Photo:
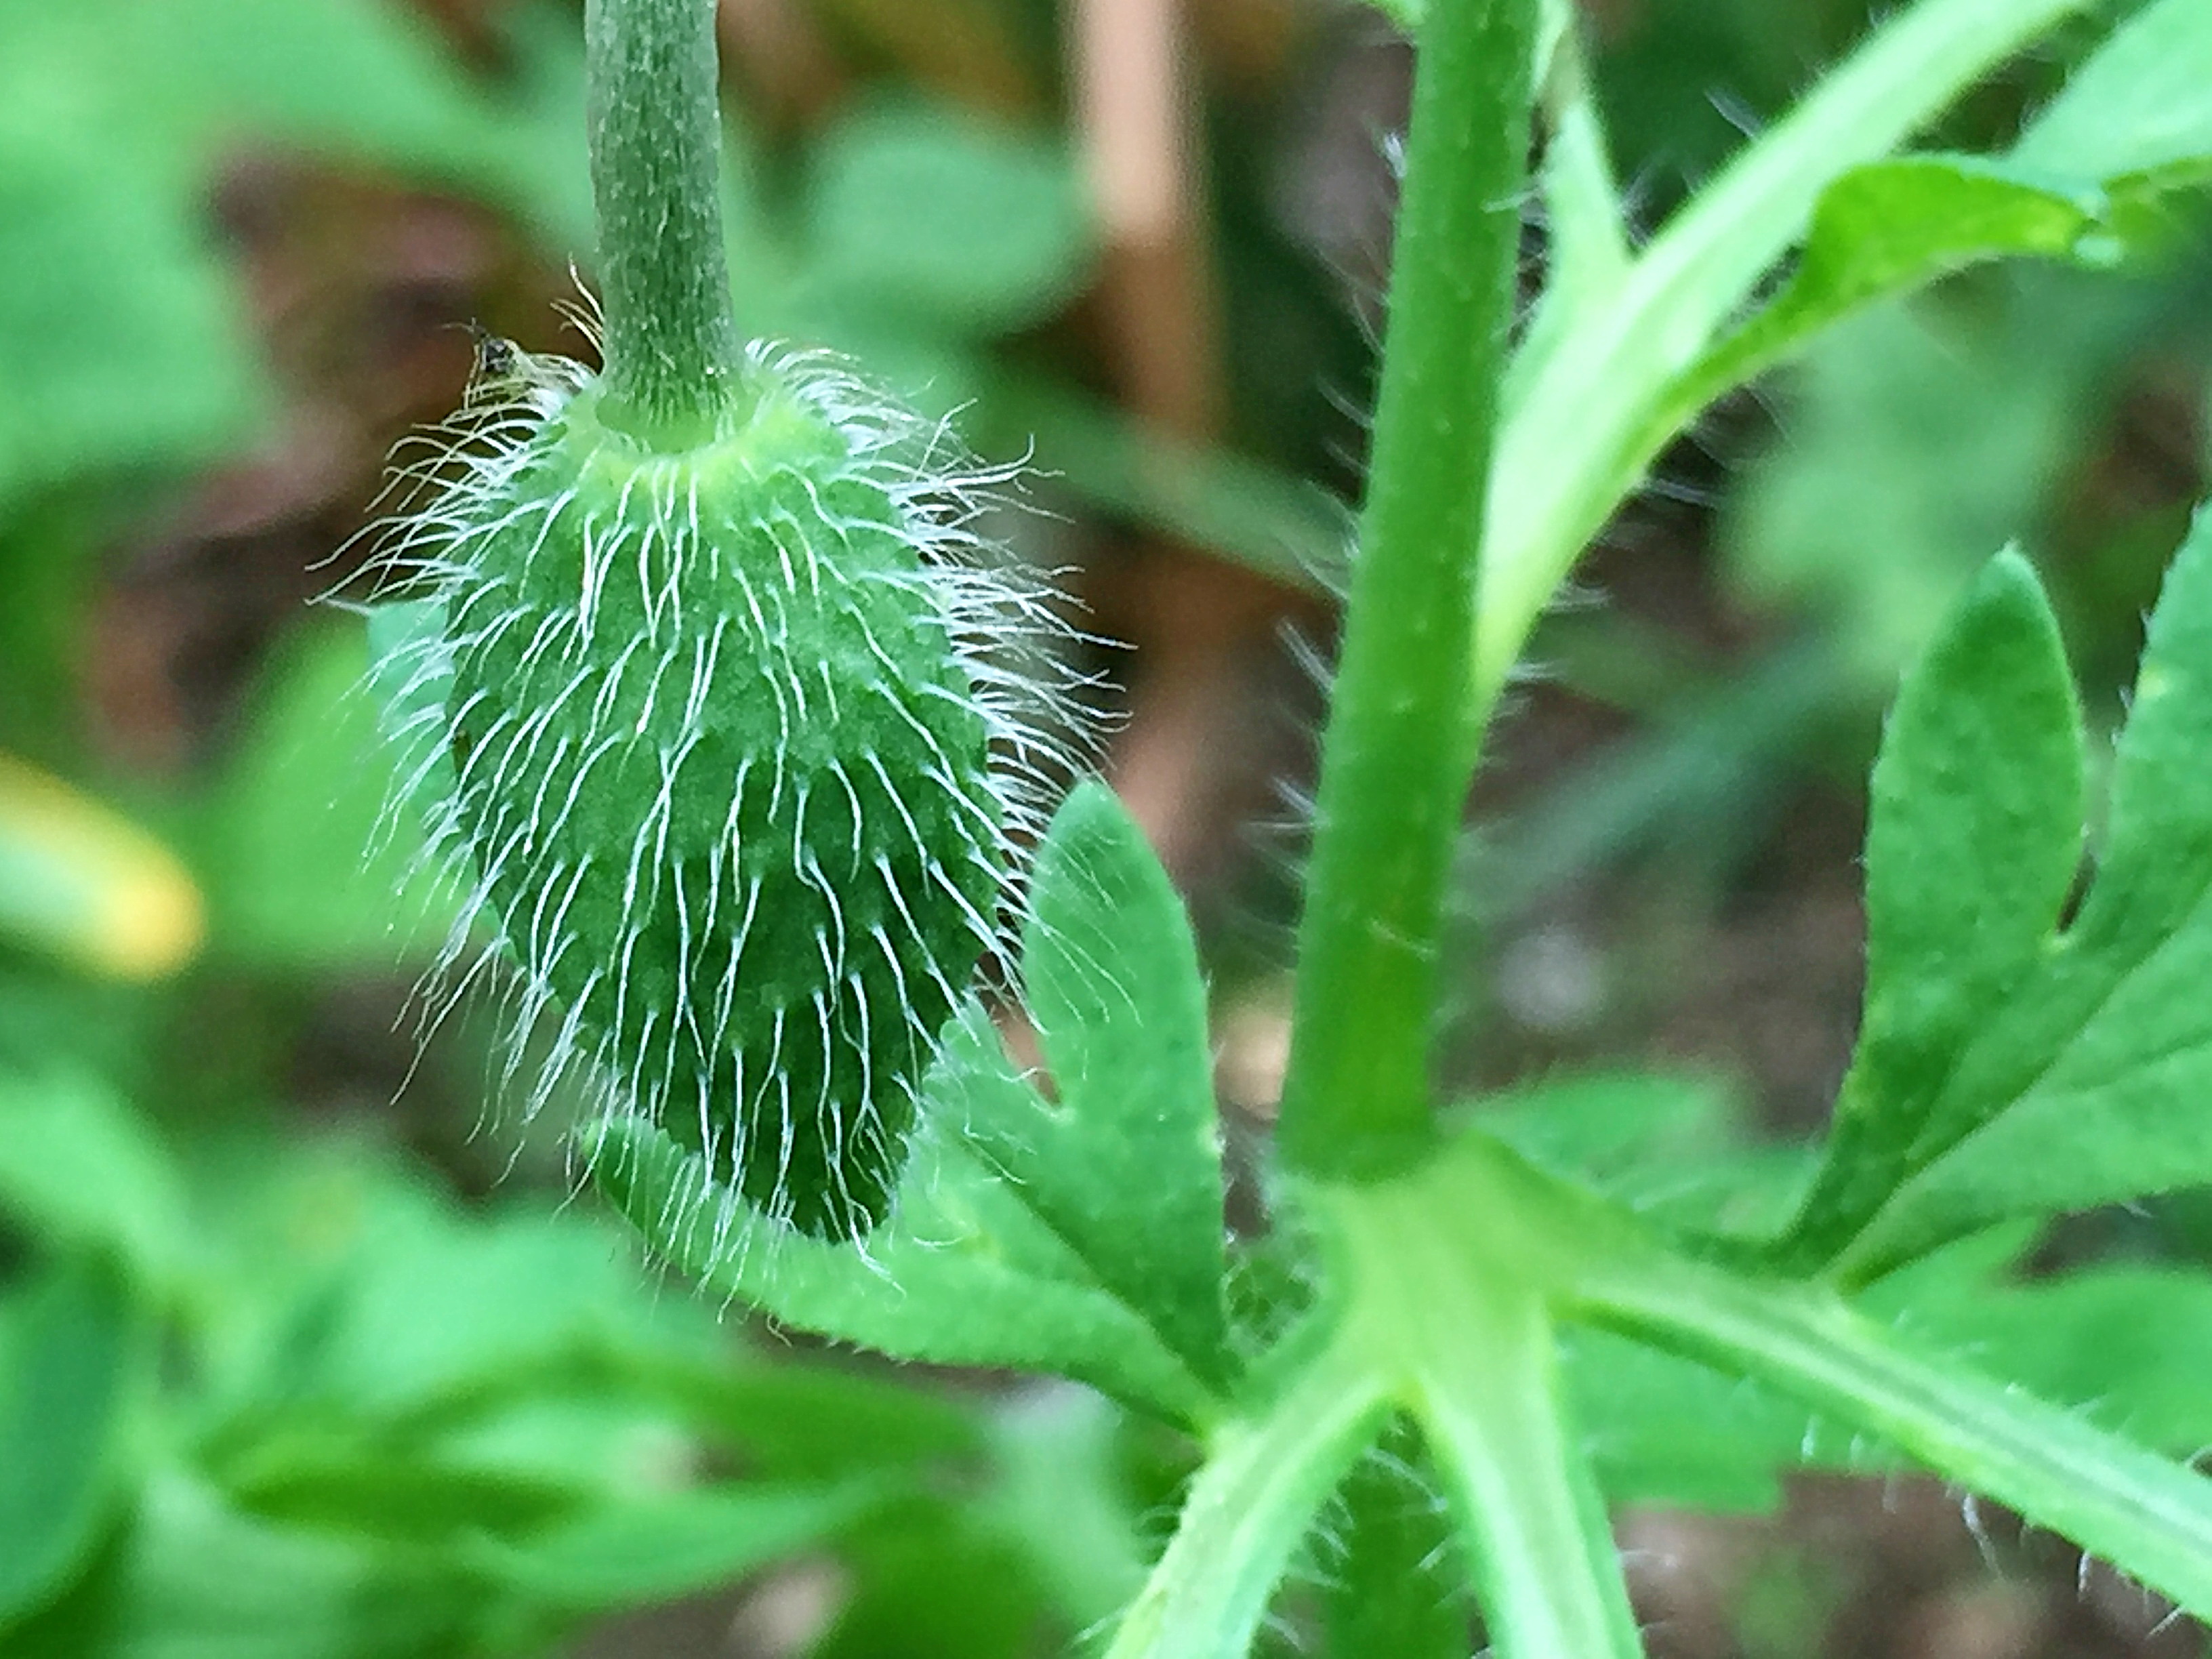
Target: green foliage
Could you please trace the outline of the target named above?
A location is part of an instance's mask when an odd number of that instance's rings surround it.
[[[2039,968],[2081,862],[2083,782],[2080,720],[2057,628],[2029,567],[2007,553],[1971,588],[1899,694],[1874,777],[1867,856],[1867,986],[1856,1056],[1838,1098],[1829,1156],[1796,1231],[1816,1258],[1853,1234],[1908,1170],[1966,1047],[2013,1000]]]
[[[1036,1024],[1054,1096],[1050,1104],[1033,1090],[981,1090],[974,1094],[963,1133],[1051,1231],[1072,1246],[1103,1286],[1144,1315],[1164,1341],[1210,1384],[1224,1381],[1221,1172],[1213,1111],[1205,992],[1188,925],[1172,890],[1128,816],[1103,787],[1085,784],[1064,805],[1036,857],[1023,956],[1028,1008]]]
[[[956,124],[927,107],[889,105],[863,110],[835,126],[811,155],[802,228],[811,255],[811,278],[827,304],[860,313],[884,315],[963,338],[1004,333],[1044,320],[1066,300],[1086,264],[1088,233],[1073,167],[1057,148],[1017,132]]]
[[[52,1263],[14,1288],[0,1308],[0,1463],[9,1474],[0,1498],[0,1626],[49,1599],[96,1543],[121,1486],[123,1452],[134,1408],[151,1372],[146,1322],[124,1275],[98,1258]]]
[[[866,385],[763,354],[658,359],[653,410],[620,360],[682,336],[672,277],[719,327],[855,343],[992,429],[1036,420],[1047,465],[1116,510],[1214,538],[1255,563],[1338,534],[1310,496],[1245,462],[1164,447],[993,350],[1067,313],[1095,252],[1070,156],[1035,133],[871,96],[786,157],[746,149],[718,194],[712,143],[694,147],[688,261],[610,211],[605,401],[582,369],[499,362],[463,421],[475,446],[428,463],[366,648],[333,629],[283,641],[208,775],[164,794],[0,764],[0,1648],[70,1659],[541,1653],[609,1613],[714,1589],[794,1558],[834,1562],[815,1659],[1003,1659],[1111,1631],[1112,1656],[1220,1659],[1273,1620],[1316,1651],[1626,1659],[1639,1650],[1604,1505],[1628,1501],[1751,1510],[1790,1468],[1918,1468],[2009,1505],[2199,1614],[2212,1614],[2212,1291],[2201,1264],[2110,1258],[2044,1273],[2050,1222],[2211,1183],[2212,510],[2173,559],[2106,780],[2042,580],[2023,557],[2127,331],[2101,299],[2115,264],[2148,270],[2178,244],[2186,191],[2212,175],[2211,28],[2193,0],[2153,0],[2090,53],[2021,137],[1986,152],[1897,154],[1968,88],[2078,7],[2066,0],[1920,0],[1816,87],[1639,247],[1565,6],[1393,4],[1422,39],[1382,417],[1322,778],[1282,1158],[1224,1170],[1206,981],[1167,874],[1101,785],[1080,785],[1049,821],[986,775],[1038,730],[1011,712],[1037,689],[1005,590],[948,572],[996,475]],[[1439,1115],[1431,1097],[1443,872],[1506,672],[1572,557],[1711,403],[1799,359],[1797,442],[1753,475],[1736,519],[1740,574],[1770,596],[1831,585],[1856,608],[1802,653],[1683,720],[1673,770],[1632,773],[1519,866],[1573,867],[1686,776],[1725,802],[1796,720],[1910,661],[1873,773],[1860,1042],[1817,1155],[1752,1143],[1726,1080],[1649,1073],[1548,1076]],[[235,450],[266,416],[235,300],[196,218],[210,169],[246,132],[459,189],[580,243],[582,77],[561,18],[519,22],[507,91],[473,84],[370,0],[15,8],[0,13],[0,550],[40,580],[27,684],[69,659],[90,535],[30,512]],[[269,1027],[304,1018],[302,988],[447,938],[532,969],[523,1009],[627,1090],[569,1146],[624,1224],[530,1194],[466,1202],[361,1134],[271,1134]],[[1529,106],[1554,260],[1532,322],[1510,329]],[[102,931],[117,892],[204,903],[205,950],[180,923],[166,957]],[[1025,1074],[970,970],[1002,955],[1041,1073]],[[1903,298],[1971,264],[2021,256],[2072,269]],[[951,1387],[791,1337],[884,1359],[1037,1375]],[[652,100],[625,105],[617,176],[658,153]],[[733,1067],[824,1103],[745,1117]],[[426,836],[462,844],[457,895],[423,873]],[[54,708],[9,725],[44,762],[63,747]]]
[[[1218,1152],[1214,1141],[1200,987],[1188,934],[1164,877],[1110,795],[1085,787],[1063,805],[1037,859],[1025,964],[1055,1095],[1049,1103],[1013,1070],[988,1022],[973,1007],[950,1028],[929,1084],[915,1149],[890,1223],[867,1240],[864,1255],[805,1239],[753,1237],[702,1164],[637,1120],[617,1120],[592,1156],[598,1178],[617,1204],[670,1259],[793,1325],[913,1359],[1060,1370],[1185,1421],[1211,1415],[1204,1384],[1220,1382],[1225,1363]]]

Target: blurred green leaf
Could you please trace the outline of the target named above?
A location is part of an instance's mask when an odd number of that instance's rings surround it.
[[[812,153],[804,218],[812,279],[846,305],[940,325],[968,337],[1003,334],[1042,320],[1068,299],[1090,257],[1087,222],[1071,160],[1057,142],[989,126],[928,106],[885,103],[865,108],[828,133]]]
[[[1028,1547],[991,1528],[978,1528],[959,1506],[895,1510],[840,1553],[854,1583],[829,1630],[807,1651],[813,1659],[1023,1659],[1038,1653],[1066,1651],[1073,1632],[1053,1620]]]
[[[242,441],[265,412],[266,392],[204,216],[204,199],[219,162],[246,145],[276,143],[390,166],[413,175],[465,185],[527,210],[560,196],[533,131],[492,107],[401,8],[375,0],[76,0],[68,6],[0,6],[0,380],[9,390],[0,416],[0,508],[23,489],[119,469],[197,465]]]
[[[1802,1407],[1753,1382],[1732,1377],[1632,1340],[1592,1329],[1571,1328],[1561,1332],[1561,1358],[1569,1407],[1604,1494],[1614,1504],[1656,1504],[1722,1512],[1761,1512],[1779,1501],[1781,1471],[1806,1462],[1843,1463],[1850,1449],[1838,1436],[1824,1438]]]
[[[482,1468],[453,1462],[432,1449],[340,1427],[319,1437],[289,1431],[279,1425],[266,1427],[242,1456],[226,1460],[219,1470],[230,1498],[258,1518],[309,1529],[399,1544],[449,1547],[462,1537],[528,1533],[574,1513],[604,1493],[584,1482],[507,1468]]]
[[[1853,1063],[1840,1091],[1826,1161],[1784,1250],[1799,1267],[1814,1267],[1844,1246],[1911,1170],[1912,1152],[1965,1046],[2039,969],[2080,866],[2085,802],[2081,718],[2058,629],[2032,568],[2009,551],[1992,561],[1954,611],[1899,694],[1874,772],[1866,856],[1868,936],[1865,1010]]]
[[[194,1249],[177,1172],[149,1125],[121,1103],[108,1085],[88,1073],[58,1067],[24,1074],[0,1069],[0,1216],[46,1245],[100,1250],[118,1267],[159,1292],[172,1289],[187,1270]]]
[[[2024,537],[2103,404],[2107,363],[2122,330],[2113,307],[2079,282],[2009,292],[1996,319],[1937,319],[1889,303],[1850,316],[1823,335],[1793,394],[1788,441],[1755,462],[1731,493],[1723,528],[1727,576],[1741,596],[1757,605],[1815,607],[1832,617],[1841,692],[1854,682],[1887,695],[1991,549]]]
[[[1483,1099],[1462,1109],[1470,1119],[1540,1167],[1593,1186],[1655,1222],[1701,1236],[1764,1237],[1786,1215],[1803,1182],[1803,1150],[1793,1145],[1764,1146],[1752,1142],[1739,1099],[1719,1079],[1652,1072],[1600,1072],[1552,1077]]]
[[[2212,15],[2199,0],[2154,0],[2120,25],[2031,123],[2011,155],[2015,162],[2059,176],[2078,179],[2105,179],[2168,173],[2212,179],[2212,102],[2204,94],[2212,79]]]
[[[776,1560],[821,1544],[884,1501],[881,1484],[864,1481],[828,1487],[724,1486],[599,1506],[519,1545],[483,1539],[462,1554],[473,1571],[534,1604],[577,1614],[612,1611],[629,1605],[669,1600],[726,1585]]]
[[[1218,1384],[1226,1367],[1221,1173],[1206,992],[1183,907],[1142,835],[1109,789],[1093,781],[1079,786],[1059,811],[1036,856],[1022,957],[1027,1002],[1057,1097],[1049,1104],[1032,1090],[979,1089],[966,1100],[963,1133],[1048,1228],[1075,1249],[1100,1283],[1139,1312],[1202,1378]]]
[[[445,1659],[459,1650],[467,1614],[482,1593],[466,1589],[453,1571],[425,1559],[257,1522],[228,1510],[216,1494],[178,1474],[161,1474],[146,1486],[134,1521],[74,1592],[7,1638],[10,1659]]]
[[[1994,1287],[1961,1278],[1953,1288],[1917,1286],[1912,1317],[1984,1369],[2012,1380],[2040,1398],[2073,1406],[2136,1443],[2184,1459],[2198,1460],[2212,1443],[2212,1391],[2205,1389],[2203,1356],[2212,1350],[2212,1279],[2198,1269],[2124,1263],[2088,1267],[2058,1278]]]
[[[75,133],[0,117],[0,512],[15,507],[21,495],[80,475],[201,462],[245,440],[264,413],[264,393],[228,290],[188,212],[131,154],[103,132]],[[35,7],[0,8],[0,102],[9,99],[18,78],[8,72],[14,21]]]
[[[1151,1553],[1122,1463],[1124,1414],[1091,1390],[1061,1383],[1036,1385],[1000,1401],[991,1425],[996,1478],[975,1508],[1007,1539],[1026,1549],[1038,1580],[1072,1628],[1101,1628],[1129,1605],[1143,1584]]]
[[[924,1463],[978,1464],[987,1448],[980,1402],[906,1379],[867,1374],[831,1361],[733,1353],[714,1364],[694,1362],[657,1365],[651,1376],[658,1392],[696,1431],[738,1448],[745,1467],[766,1479],[787,1481],[819,1480],[872,1470],[881,1473]]]
[[[90,1258],[58,1258],[15,1285],[0,1303],[0,1630],[51,1599],[78,1568],[102,1533],[124,1481],[125,1437],[151,1373],[150,1327],[134,1294],[114,1266]]]
[[[368,661],[361,631],[349,627],[314,630],[285,641],[257,700],[253,726],[218,782],[200,832],[212,915],[211,949],[232,959],[272,966],[317,968],[368,962],[382,966],[442,944],[457,909],[457,899],[438,870],[422,862],[419,822],[410,812],[387,810],[389,766],[372,701],[364,692]]]

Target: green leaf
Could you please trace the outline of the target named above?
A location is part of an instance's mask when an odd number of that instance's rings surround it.
[[[264,1525],[227,1509],[217,1494],[181,1476],[164,1474],[149,1484],[132,1523],[77,1589],[32,1622],[7,1633],[9,1659],[441,1659],[464,1650],[462,1631],[483,1595],[440,1564],[328,1536]]]
[[[2017,164],[1972,156],[1925,155],[1877,162],[1848,171],[1826,188],[1819,201],[1796,269],[1777,295],[1671,385],[1658,404],[1653,428],[1673,432],[1729,390],[1795,356],[1831,325],[1876,300],[1924,286],[1940,276],[2000,256],[2077,260],[2101,269],[2114,263],[2146,229],[2133,194],[2119,204],[2097,184],[2101,174],[2047,174]]]
[[[1569,1327],[1561,1332],[1562,1374],[1571,1413],[1600,1486],[1613,1504],[1662,1504],[1725,1513],[1762,1513],[1776,1508],[1781,1498],[1781,1473],[1795,1466],[1855,1468],[1847,1436],[1823,1432],[1803,1407],[1766,1388],[1607,1332]]]
[[[19,495],[88,474],[204,462],[248,436],[265,400],[253,358],[221,278],[181,204],[106,133],[55,131],[0,120],[0,510],[14,506]],[[9,95],[9,29],[0,19],[0,96]]]
[[[439,872],[422,862],[419,821],[410,814],[386,810],[391,759],[381,746],[375,710],[362,688],[368,664],[362,633],[351,628],[318,630],[289,642],[263,687],[252,728],[219,783],[201,832],[211,909],[211,948],[232,958],[266,965],[328,967],[428,952],[443,942],[457,908],[457,897]]]
[[[254,137],[386,164],[414,176],[465,184],[534,209],[555,197],[525,127],[493,109],[405,10],[378,0],[181,0],[151,7],[130,0],[75,0],[69,6],[0,6],[0,506],[19,491],[124,469],[196,465],[246,440],[269,400],[226,271],[204,228],[204,196],[218,161]]]
[[[941,109],[881,104],[849,118],[827,135],[815,151],[804,210],[814,279],[846,307],[948,326],[967,336],[1003,334],[1048,317],[1070,296],[1089,259],[1090,239],[1080,191],[1068,155],[1054,142],[952,117]]]
[[[879,1485],[849,1483],[842,1486],[783,1488],[728,1486],[601,1506],[516,1546],[485,1538],[462,1552],[467,1565],[490,1582],[537,1606],[574,1614],[595,1613],[699,1593],[727,1584],[781,1558],[816,1546],[867,1514],[884,1500]]]
[[[786,1351],[769,1357],[728,1356],[715,1362],[655,1367],[655,1394],[669,1401],[692,1431],[733,1447],[747,1469],[767,1480],[819,1481],[871,1471],[880,1473],[930,1464],[970,1466],[981,1462],[987,1449],[981,1402],[963,1395],[856,1370],[848,1364],[801,1360]]]
[[[1864,1278],[1923,1253],[1934,1244],[2006,1217],[2083,1208],[2212,1181],[2212,1118],[2199,1109],[2212,1079],[2212,772],[2203,764],[2206,734],[2212,732],[2212,513],[2201,511],[2166,580],[2112,770],[2108,831],[2094,881],[2072,925],[2043,950],[2039,971],[1991,1011],[1929,1111],[1909,1157],[1917,1174],[1904,1186],[1846,1259],[1847,1271]]]
[[[2212,1391],[2205,1388],[2203,1356],[2212,1350],[2212,1278],[2201,1270],[2124,1262],[2084,1268],[2057,1279],[1992,1285],[1985,1275],[1954,1275],[1948,1284],[1924,1282],[1919,1267],[1898,1277],[1917,1280],[1906,1310],[1921,1339],[1968,1357],[1978,1369],[2005,1378],[2039,1398],[2070,1407],[2133,1442],[2185,1460],[2197,1459],[2212,1443]]]
[[[793,1234],[772,1235],[690,1156],[649,1122],[624,1116],[602,1126],[584,1147],[599,1187],[659,1254],[700,1280],[702,1290],[752,1305],[781,1322],[914,1361],[1061,1372],[1174,1419],[1200,1421],[1212,1412],[1207,1391],[1140,1316],[1100,1285],[1075,1254],[1045,1227],[1013,1190],[948,1138],[944,1128],[985,1089],[1026,1091],[979,1012],[949,1027],[946,1051],[928,1083],[922,1121],[890,1221],[855,1249]]]
[[[58,1262],[30,1279],[0,1303],[0,1628],[48,1601],[80,1566],[107,1522],[122,1475],[123,1443],[133,1408],[150,1380],[152,1351],[148,1324],[130,1287],[111,1265],[88,1259]]]
[[[2000,1005],[2037,970],[2080,866],[2083,810],[2082,741],[2078,708],[2057,627],[2031,567],[2008,552],[1988,565],[1902,688],[1874,769],[1867,850],[1867,989],[1859,1042],[1839,1097],[1827,1156],[1784,1251],[1802,1267],[1825,1260],[1857,1231],[1912,1167],[1912,1152],[1963,1049]]]
[[[25,1075],[0,1071],[0,1214],[43,1243],[97,1249],[157,1291],[173,1287],[191,1261],[191,1243],[176,1170],[149,1124],[123,1105],[108,1085],[88,1072],[58,1070]]]
[[[2061,94],[2034,118],[2011,155],[2019,164],[2071,178],[2106,179],[2169,171],[2212,177],[2212,100],[2204,94],[2212,80],[2212,13],[2198,0],[2154,0],[2123,24],[2069,79]]]
[[[1037,855],[1022,962],[1029,1007],[1058,1098],[1049,1104],[1032,1090],[979,1089],[966,1103],[963,1134],[1042,1221],[1072,1248],[1101,1284],[1143,1316],[1202,1378],[1218,1384],[1226,1369],[1221,1164],[1213,1101],[1206,991],[1182,905],[1141,834],[1109,789],[1095,782],[1080,786],[1061,807]]]

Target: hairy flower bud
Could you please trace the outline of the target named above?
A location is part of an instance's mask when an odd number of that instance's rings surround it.
[[[885,1215],[935,1042],[1006,923],[1015,847],[1030,837],[1064,758],[1048,734],[1065,713],[1044,593],[978,556],[972,522],[984,492],[1007,475],[967,466],[946,439],[827,360],[754,349],[731,415],[708,442],[672,453],[647,449],[601,420],[597,380],[574,363],[501,354],[504,397],[477,396],[450,447],[405,475],[416,485],[385,551],[384,594],[410,602],[383,672],[437,846],[466,865],[474,900],[444,967],[449,984],[477,977],[465,935],[488,930],[509,966],[517,1060],[532,1034],[551,1036],[534,1104],[565,1074],[584,1076],[614,1109],[639,1111],[694,1148],[757,1209],[816,1234],[858,1237]]]

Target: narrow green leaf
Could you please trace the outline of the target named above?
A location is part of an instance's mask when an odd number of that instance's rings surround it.
[[[2212,772],[2203,762],[2212,720],[2212,514],[2202,511],[2167,576],[2112,768],[2108,831],[2098,872],[2073,925],[2043,950],[2039,971],[1991,1011],[1932,1106],[1909,1155],[1917,1170],[1846,1261],[1852,1274],[1869,1277],[1954,1237],[2008,1216],[2076,1209],[2212,1181],[2212,1116],[2200,1109],[2212,1080]]]
[[[1879,298],[1909,291],[1969,265],[2006,256],[2079,260],[2102,268],[2130,251],[2130,235],[2147,228],[2134,210],[2144,191],[2117,200],[2098,185],[2102,174],[2051,174],[2013,162],[1966,155],[1925,155],[1875,162],[1842,174],[1821,195],[1796,269],[1777,295],[1673,383],[1657,404],[1651,429],[1674,432],[1724,392],[1797,356],[1826,328]]]
[[[1992,562],[1961,600],[1899,694],[1873,775],[1867,854],[1867,989],[1859,1044],[1839,1097],[1828,1152],[1784,1252],[1804,1266],[1826,1259],[1856,1233],[1911,1168],[1911,1156],[1960,1052],[1994,1010],[2036,970],[2080,866],[2083,810],[2082,745],[2079,712],[2057,625],[2031,567],[2009,552]]]
[[[2204,91],[2212,82],[2212,11],[2199,0],[2154,0],[2124,23],[2072,76],[2057,97],[2034,118],[2012,154],[2015,162],[2072,178],[2112,178],[2176,171],[2212,177],[2212,102]]]
[[[599,1507],[517,1546],[483,1537],[461,1553],[466,1565],[489,1582],[542,1607],[574,1614],[599,1613],[702,1592],[732,1583],[781,1558],[816,1546],[868,1513],[882,1501],[882,1488],[871,1483],[823,1487],[727,1486],[681,1492]]]
[[[1007,1180],[1015,1194],[1081,1258],[1098,1282],[1148,1319],[1164,1342],[1209,1382],[1221,1382],[1226,1364],[1221,1173],[1205,989],[1183,907],[1140,832],[1109,788],[1093,782],[1079,787],[1060,809],[1038,854],[1022,965],[1029,1003],[1058,1099],[1050,1104],[1031,1090],[980,1089],[964,1102],[967,1140]]]
[[[1073,1251],[1039,1221],[1014,1191],[937,1128],[984,1089],[1027,1090],[1007,1066],[988,1023],[978,1015],[954,1025],[890,1221],[854,1249],[796,1235],[771,1235],[690,1156],[649,1123],[626,1117],[604,1126],[586,1150],[600,1187],[660,1255],[699,1279],[703,1291],[744,1302],[780,1322],[910,1360],[1060,1372],[1173,1419],[1202,1421],[1212,1410],[1206,1390],[1142,1317],[1099,1285]]]
[[[0,1303],[0,1627],[48,1601],[81,1566],[107,1521],[121,1477],[122,1442],[131,1407],[149,1377],[152,1356],[146,1322],[130,1288],[111,1264],[87,1258],[49,1267]]]

